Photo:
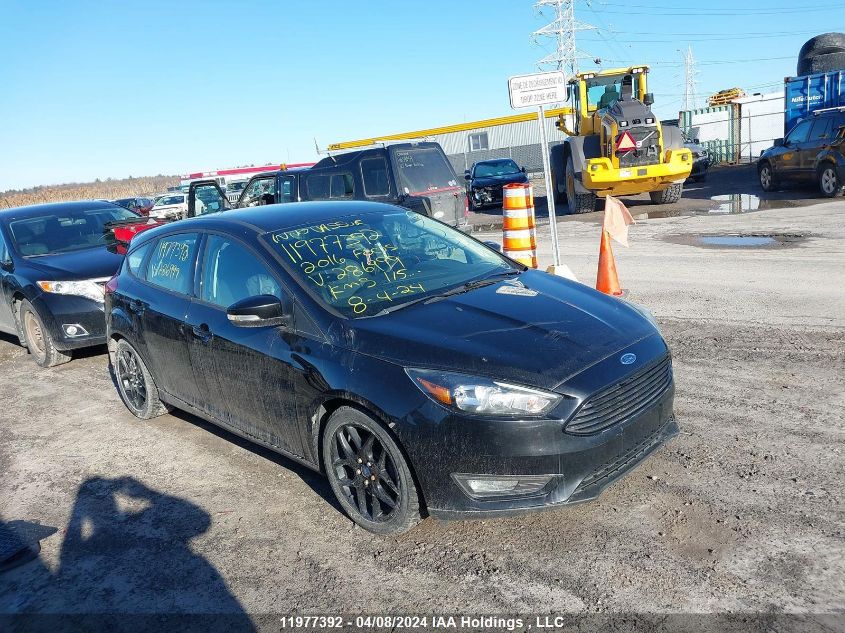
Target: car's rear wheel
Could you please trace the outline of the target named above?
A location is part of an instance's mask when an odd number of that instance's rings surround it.
[[[167,413],[169,409],[160,399],[157,387],[147,367],[133,346],[122,338],[117,344],[115,353],[113,370],[119,393],[126,407],[137,417],[141,419],[149,419]]]
[[[835,197],[841,194],[843,190],[843,185],[838,176],[835,166],[831,164],[827,164],[820,167],[818,171],[819,181],[819,187],[822,194],[826,197]]]
[[[399,534],[413,528],[420,520],[420,502],[416,487],[408,465],[396,442],[383,426],[364,413],[351,407],[340,407],[330,418],[323,433],[322,456],[326,473],[333,491],[342,507],[355,522],[366,530],[383,535]]]
[[[778,184],[771,166],[769,163],[764,163],[760,165],[758,172],[759,180],[761,188],[766,192],[770,192],[774,191],[778,188]]]
[[[71,355],[56,348],[53,338],[49,331],[44,325],[40,317],[29,301],[25,300],[20,305],[19,311],[20,321],[25,339],[24,343],[35,361],[40,367],[47,368],[66,363],[71,360]]]

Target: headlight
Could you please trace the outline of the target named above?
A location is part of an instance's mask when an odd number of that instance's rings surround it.
[[[561,395],[545,391],[463,374],[443,371],[406,368],[406,372],[420,390],[431,399],[441,404],[477,415],[504,416],[539,416],[553,408],[563,399]]]
[[[38,286],[45,292],[57,294],[74,295],[84,297],[100,303],[104,303],[104,294],[103,287],[97,283],[99,280],[83,280],[81,281],[38,281]]]

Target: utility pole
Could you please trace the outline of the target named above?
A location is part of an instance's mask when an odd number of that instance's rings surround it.
[[[683,110],[691,110],[695,109],[697,100],[696,91],[696,86],[697,82],[696,77],[698,73],[695,67],[695,62],[691,47],[689,44],[686,52],[681,51],[684,57],[685,79],[684,106]]]
[[[575,8],[576,0],[537,0],[534,6],[535,10],[542,14],[544,9],[551,7],[554,12],[554,19],[547,25],[537,30],[532,34],[534,41],[538,42],[539,38],[554,38],[556,50],[537,62],[537,70],[559,70],[564,72],[565,77],[569,79],[577,73],[578,67],[577,60],[579,56],[586,56],[578,52],[576,45],[576,35],[577,31],[594,29],[594,26],[578,22],[575,18]]]

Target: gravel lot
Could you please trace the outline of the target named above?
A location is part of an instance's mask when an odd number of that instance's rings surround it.
[[[477,613],[839,613],[827,631],[845,623],[845,513],[843,507],[845,432],[845,201],[819,202],[815,204],[743,214],[705,214],[643,220],[631,229],[631,248],[615,247],[622,287],[654,312],[675,355],[676,413],[683,433],[592,503],[514,518],[445,523],[430,519],[400,538],[382,539],[356,528],[339,510],[325,481],[315,473],[183,413],[141,423],[124,409],[112,384],[104,351],[99,349],[58,368],[40,371],[9,337],[0,338],[0,520],[15,527],[42,525],[41,559],[0,575],[0,614],[25,612],[98,613]],[[563,259],[584,282],[593,283],[598,253],[600,213],[560,221]],[[756,248],[708,248],[697,245],[700,235],[787,234],[788,243]],[[548,226],[540,228],[542,264],[550,264]],[[705,212],[714,206],[703,196],[689,208]]]

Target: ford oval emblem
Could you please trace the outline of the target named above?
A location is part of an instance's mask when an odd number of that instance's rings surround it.
[[[629,365],[635,362],[637,358],[635,354],[631,353],[626,353],[620,357],[620,362],[624,365]]]

